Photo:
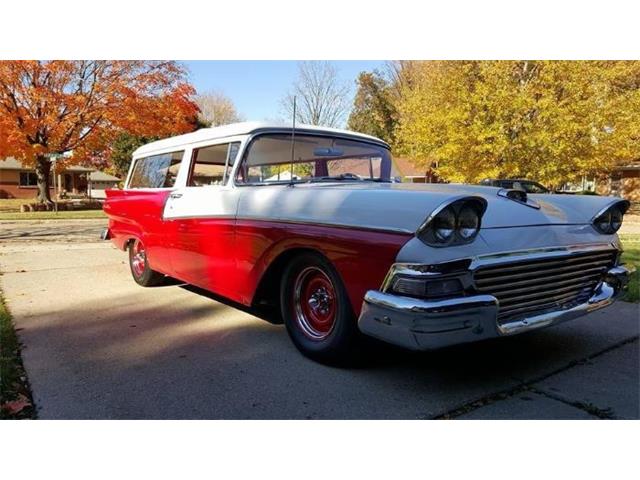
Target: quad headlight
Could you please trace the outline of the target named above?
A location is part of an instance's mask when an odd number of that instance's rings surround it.
[[[435,238],[439,242],[445,243],[451,240],[456,231],[456,227],[457,221],[455,211],[451,208],[447,207],[436,216],[433,221],[433,230]]]
[[[420,239],[431,246],[445,246],[465,244],[473,241],[479,232],[482,216],[486,208],[486,201],[480,197],[464,197],[439,207],[425,222],[419,229],[417,234]]]
[[[622,224],[624,214],[629,207],[629,201],[623,200],[606,209],[604,212],[598,214],[592,221],[593,225],[597,231],[603,234],[614,234],[619,230]]]
[[[480,215],[477,209],[469,205],[465,205],[460,210],[458,215],[457,230],[460,237],[465,240],[473,239],[477,235],[480,225]]]

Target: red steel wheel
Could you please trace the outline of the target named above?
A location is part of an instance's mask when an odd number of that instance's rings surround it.
[[[143,244],[140,240],[135,240],[132,249],[131,265],[132,271],[135,277],[140,278],[144,275],[146,268],[147,263],[146,256],[145,248]]]
[[[319,267],[309,266],[301,271],[297,276],[294,283],[292,304],[296,320],[300,328],[305,335],[314,340],[321,340],[330,335],[335,325],[337,312],[337,305],[338,301],[335,288],[331,280]]]
[[[315,252],[303,252],[291,258],[283,273],[280,288],[281,311],[287,331],[294,344],[304,355],[321,362],[334,365],[345,365],[360,357],[361,350],[360,333],[357,327],[357,322],[345,287],[340,276],[330,261],[325,257]]]
[[[158,285],[163,283],[164,279],[164,275],[151,269],[149,263],[145,246],[140,239],[134,239],[129,245],[129,262],[132,275],[135,282],[142,286],[149,287]]]

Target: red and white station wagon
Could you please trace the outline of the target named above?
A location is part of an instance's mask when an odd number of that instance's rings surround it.
[[[629,203],[618,198],[541,194],[483,186],[406,184],[391,181],[392,162],[388,145],[377,138],[352,132],[307,126],[291,127],[262,123],[240,123],[196,132],[151,143],[136,150],[124,190],[108,190],[104,209],[110,218],[106,234],[119,249],[128,250],[133,279],[142,286],[153,286],[170,276],[247,306],[271,305],[279,310],[294,344],[306,355],[325,361],[348,357],[363,334],[410,349],[427,349],[528,331],[570,319],[609,305],[625,286],[630,272],[620,264],[621,247],[616,233]]]

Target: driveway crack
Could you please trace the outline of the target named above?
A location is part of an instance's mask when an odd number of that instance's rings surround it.
[[[574,401],[569,400],[563,397],[541,389],[531,386],[527,389],[532,392],[562,403],[579,409],[587,413],[600,419],[615,419],[617,418],[610,408],[602,409],[588,402]]]
[[[638,334],[615,343],[595,353],[577,360],[574,360],[563,366],[546,374],[534,378],[529,380],[524,380],[513,377],[519,383],[513,387],[489,394],[432,416],[425,416],[424,419],[453,419],[485,406],[504,400],[524,392],[529,392],[536,393],[582,410],[598,418],[605,419],[611,419],[616,418],[610,408],[602,409],[594,405],[588,403],[577,401],[572,401],[548,392],[533,387],[533,385],[576,366],[584,364],[600,356],[634,342],[640,338]]]

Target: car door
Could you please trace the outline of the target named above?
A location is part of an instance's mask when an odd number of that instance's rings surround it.
[[[189,172],[184,186],[180,186],[172,191],[165,206],[164,216],[168,229],[169,237],[168,242],[172,267],[175,276],[182,280],[225,296],[231,288],[228,280],[235,275],[235,259],[233,253],[234,231],[239,192],[229,183],[229,175],[239,147],[239,142],[227,142],[195,148],[192,151]]]

